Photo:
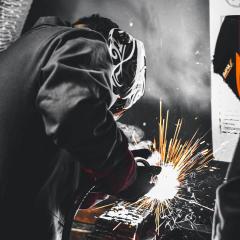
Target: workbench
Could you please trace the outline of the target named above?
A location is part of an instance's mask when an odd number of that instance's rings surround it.
[[[161,240],[211,240],[211,228],[213,216],[213,212],[215,201],[215,192],[217,187],[223,182],[228,165],[227,163],[216,161],[212,161],[208,169],[201,173],[194,173],[189,179],[188,186],[184,191],[189,194],[194,195],[194,199],[204,207],[181,200],[177,201],[176,206],[181,212],[181,217],[184,221],[179,221],[178,227],[173,229],[163,224],[162,225],[159,232],[159,236],[156,235],[155,230],[154,218],[153,214],[147,210],[139,214],[143,216],[132,216],[134,220],[132,226],[126,228],[125,224],[121,218],[126,217],[125,223],[132,217],[130,215],[135,214],[133,210],[121,210],[121,200],[114,199],[101,202],[96,206],[89,209],[79,209],[74,221],[72,231],[71,240],[77,240],[106,239],[119,240],[123,239],[148,240],[152,239]],[[101,207],[110,203],[113,204],[107,207]],[[185,197],[190,200],[190,195]],[[116,210],[110,211],[115,206]]]

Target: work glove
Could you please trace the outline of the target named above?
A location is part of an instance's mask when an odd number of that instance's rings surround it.
[[[150,157],[152,155],[152,151],[150,151],[150,150],[146,148],[144,148],[140,149],[132,150],[131,152],[135,159],[136,158],[138,157],[146,159]]]
[[[138,158],[137,163],[138,163],[136,177],[135,181],[126,189],[116,195],[118,197],[124,200],[132,202],[136,201],[140,198],[147,194],[155,185],[152,181],[153,178],[160,174],[161,170],[161,167],[155,166],[150,166],[147,162],[146,160],[139,160]],[[145,165],[141,166],[138,164],[142,163]]]

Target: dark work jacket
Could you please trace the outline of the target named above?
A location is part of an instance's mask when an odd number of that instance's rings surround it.
[[[104,38],[98,33],[89,29],[76,29],[54,17],[40,18],[36,25],[8,48],[0,54],[0,239],[30,239],[53,240],[67,239],[73,215],[82,198],[92,185],[101,184],[107,193],[114,194],[126,188],[134,180],[136,167],[133,157],[129,152],[127,140],[123,133],[118,129],[110,111],[112,86],[110,80],[112,64],[108,52]]]

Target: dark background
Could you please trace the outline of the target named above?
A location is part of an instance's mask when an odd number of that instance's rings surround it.
[[[170,109],[170,130],[174,128],[177,118],[184,118],[184,124],[182,132],[188,139],[199,128],[201,134],[207,133],[206,138],[207,142],[211,144],[210,74],[209,26],[209,4],[208,0],[146,0],[78,0],[35,0],[33,4],[25,26],[24,31],[28,30],[40,16],[55,15],[72,22],[80,17],[98,13],[115,21],[122,28],[144,42],[147,55],[147,86],[144,98],[140,101],[122,118],[122,122],[138,126],[144,130],[146,139],[153,139],[157,134],[157,122],[159,114],[159,101],[162,100],[164,109]]]

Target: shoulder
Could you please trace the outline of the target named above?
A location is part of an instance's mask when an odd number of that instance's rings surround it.
[[[55,52],[58,55],[73,56],[77,58],[80,57],[82,58],[84,56],[86,62],[90,63],[91,66],[97,66],[105,68],[110,66],[112,63],[109,53],[106,41],[101,34],[95,31],[91,30],[87,28],[79,29],[75,29],[73,28],[60,34],[56,37],[55,41],[58,42]]]
[[[81,43],[88,43],[90,46],[94,47],[98,46],[99,47],[106,47],[106,42],[103,36],[99,33],[95,31],[91,30],[87,28],[80,29],[74,28],[66,28],[65,31],[61,31],[54,37],[56,41],[61,41],[62,44],[65,44],[70,45],[70,43],[76,43],[74,44]]]
[[[87,28],[80,29],[64,26],[44,26],[44,27],[32,29],[24,34],[19,41],[23,43],[30,43],[35,52],[45,52],[48,59],[60,55],[64,55],[70,53],[75,53],[75,56],[85,54],[89,57],[95,58],[98,56],[103,56],[107,57],[108,53],[108,50],[106,42],[103,36],[99,33],[95,31],[91,30]]]

